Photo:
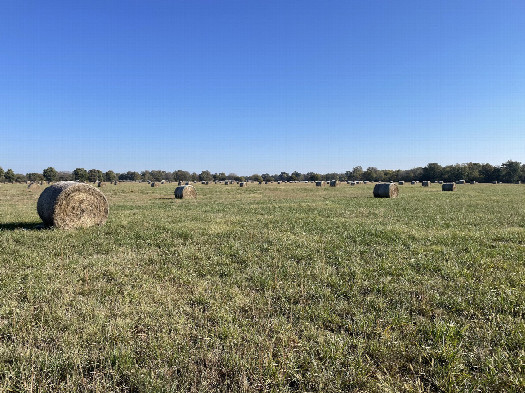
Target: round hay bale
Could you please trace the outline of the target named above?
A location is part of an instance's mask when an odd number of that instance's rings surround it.
[[[338,184],[337,180],[331,180],[330,183],[330,187],[336,187]]]
[[[109,212],[109,206],[106,198],[103,193],[96,188],[87,184],[70,181],[59,182],[48,187],[41,193],[37,203],[37,211],[40,217],[46,226],[54,226],[58,228],[69,229],[104,224],[107,219]]]
[[[316,187],[320,187],[324,184],[323,183],[322,181],[316,181]]]
[[[431,185],[430,181],[422,181],[422,186],[425,187],[430,187],[430,183]]]
[[[99,186],[97,187],[103,187],[105,185],[102,181],[98,181],[97,185]]]
[[[195,188],[191,185],[185,185],[183,186],[178,186],[175,190],[174,194],[176,199],[195,199],[197,195]]]
[[[239,183],[240,187],[246,187],[247,185],[247,183],[245,182],[241,182]]]
[[[118,181],[116,179],[113,184],[116,185],[118,185]]]
[[[373,190],[373,194],[375,198],[396,198],[398,195],[398,187],[396,184],[392,183],[379,183],[375,185]]]
[[[455,191],[456,189],[456,184],[454,183],[443,183],[442,186],[442,191]]]
[[[36,183],[30,183],[27,188],[30,190],[35,190],[40,189],[40,184]]]
[[[151,183],[151,187],[158,187],[160,186],[158,182],[151,182],[150,185]]]
[[[404,185],[404,181],[400,181],[399,180],[398,185]]]

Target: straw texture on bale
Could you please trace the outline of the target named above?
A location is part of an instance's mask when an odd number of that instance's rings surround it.
[[[69,229],[83,227],[87,227],[104,224],[107,219],[109,212],[109,206],[106,198],[103,193],[96,188],[87,184],[70,181],[59,182],[48,187],[41,193],[37,203],[37,211],[40,217],[46,226],[54,226],[58,228]]]
[[[175,190],[174,194],[176,199],[193,199],[197,197],[197,194],[195,188],[191,185],[187,185],[183,186],[178,186]]]
[[[398,187],[396,184],[392,183],[379,183],[374,186],[373,194],[375,198],[396,198],[398,195]]]
[[[40,185],[37,183],[30,183],[27,188],[31,190],[33,190],[40,189]]]
[[[455,191],[456,189],[456,184],[454,183],[443,183],[442,186],[442,191]]]

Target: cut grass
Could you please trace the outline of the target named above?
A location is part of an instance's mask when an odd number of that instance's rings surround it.
[[[106,226],[72,231],[37,230],[36,194],[22,185],[0,185],[0,390],[81,391],[486,391],[521,391],[525,390],[524,343],[525,185],[462,185],[453,193],[444,193],[436,187],[401,186],[398,199],[373,199],[371,185],[316,188],[314,184],[251,185],[247,188],[197,185],[197,201],[174,200],[172,185],[151,188],[146,184],[122,184],[102,189],[111,206]]]

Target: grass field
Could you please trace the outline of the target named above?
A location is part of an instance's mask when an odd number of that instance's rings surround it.
[[[401,185],[398,199],[372,199],[372,185],[317,187],[311,184],[228,185],[197,185],[197,201],[173,199],[174,184],[153,188],[145,184],[121,184],[102,188],[110,203],[110,216],[105,226],[71,231],[34,229],[40,221],[35,211],[39,192],[29,191],[25,185],[0,184],[0,391],[94,391],[103,392],[252,391],[473,392],[525,392],[525,185],[459,185],[456,192],[441,192],[441,186]]]

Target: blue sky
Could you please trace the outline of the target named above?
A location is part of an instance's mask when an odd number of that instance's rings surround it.
[[[0,166],[25,174],[52,166],[61,171],[80,167],[119,171],[152,169],[227,172],[242,174],[288,171],[342,172],[357,165],[407,169],[433,162],[452,164],[472,161],[499,164],[510,159],[525,162],[525,3],[521,1],[307,1],[240,0],[46,1],[4,0],[0,6]]]

